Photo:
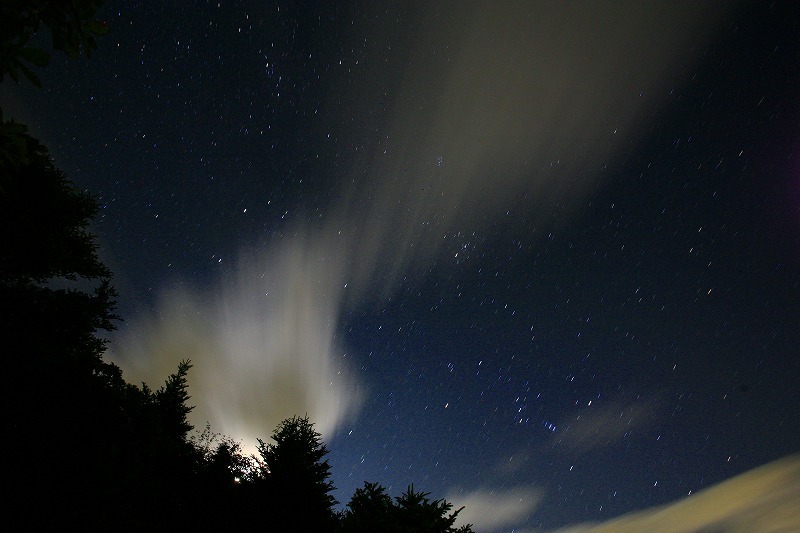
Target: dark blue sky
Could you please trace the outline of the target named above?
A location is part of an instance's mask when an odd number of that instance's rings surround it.
[[[60,169],[98,197],[103,208],[95,223],[103,258],[115,273],[123,322],[110,347],[128,374],[158,383],[184,354],[195,360],[193,397],[215,428],[240,438],[271,433],[273,417],[296,409],[317,417],[329,444],[336,495],[344,504],[363,480],[378,481],[398,495],[408,484],[456,501],[480,490],[519,504],[494,524],[526,531],[609,517],[671,501],[798,450],[800,430],[800,99],[800,17],[793,3],[683,3],[679,7],[511,4],[362,5],[358,3],[107,3],[102,12],[112,28],[90,60],[55,59],[41,74],[43,90],[9,88],[2,105],[45,141]],[[262,399],[275,409],[260,419]]]

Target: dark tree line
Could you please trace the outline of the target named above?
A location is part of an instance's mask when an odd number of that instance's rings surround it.
[[[6,519],[8,530],[165,531],[253,528],[264,531],[471,532],[470,527],[455,528],[456,511],[445,500],[432,500],[412,487],[393,500],[379,484],[367,483],[357,490],[343,512],[336,512],[326,446],[308,418],[295,417],[281,422],[268,441],[258,440],[258,456],[245,456],[239,444],[208,429],[193,438],[187,382],[191,364],[185,360],[158,390],[126,383],[118,366],[102,360],[106,343],[101,334],[114,330],[116,297],[108,268],[98,259],[96,241],[87,228],[99,207],[94,197],[74,186],[54,165],[46,148],[20,124],[4,118],[0,109],[0,342],[7,445],[3,460]],[[43,27],[50,31],[53,49],[74,56],[94,50],[96,38],[108,29],[94,18],[100,0],[6,0],[0,3],[0,79],[27,80],[40,85],[33,68],[47,65],[50,53],[30,45],[32,36]]]

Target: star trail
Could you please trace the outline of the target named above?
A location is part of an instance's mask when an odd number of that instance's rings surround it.
[[[240,440],[250,452],[283,418],[307,413],[328,442],[336,498],[344,502],[365,480],[380,481],[394,496],[411,484],[461,505],[477,531],[541,531],[602,522],[671,502],[683,509],[735,493],[736,482],[770,491],[780,470],[796,487],[798,439],[800,432],[800,99],[800,15],[793,3],[505,2],[263,2],[129,3],[112,1],[101,10],[111,29],[90,60],[56,59],[42,74],[43,90],[4,84],[3,107],[48,145],[58,167],[102,204],[94,225],[102,259],[113,272],[123,321],[111,337],[107,357],[120,365],[131,382],[159,383],[183,359],[191,359],[192,421]],[[681,500],[711,487],[700,499]]]

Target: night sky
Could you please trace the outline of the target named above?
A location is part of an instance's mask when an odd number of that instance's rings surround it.
[[[365,480],[378,481],[397,496],[408,484],[468,508],[463,513],[479,531],[539,531],[606,519],[680,499],[800,450],[800,11],[794,2],[520,2],[251,2],[107,2],[100,15],[111,27],[90,59],[57,58],[39,73],[44,89],[3,84],[2,108],[47,144],[58,167],[102,204],[94,224],[102,260],[113,270],[123,321],[111,336],[108,358],[121,365],[128,380],[158,386],[184,357],[195,363],[189,375],[193,423],[241,440],[250,452],[285,417],[307,413],[328,442],[336,498],[344,504]]]

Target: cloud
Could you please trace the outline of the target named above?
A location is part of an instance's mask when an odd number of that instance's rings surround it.
[[[258,438],[266,439],[280,421],[295,414],[308,414],[322,435],[330,435],[343,418],[357,411],[362,390],[350,371],[345,351],[336,334],[343,284],[341,255],[333,240],[317,240],[300,236],[273,250],[242,255],[229,278],[212,288],[200,292],[172,289],[163,294],[156,314],[135,319],[115,343],[110,356],[124,367],[128,381],[145,381],[156,387],[175,370],[180,359],[191,359],[194,365],[189,376],[189,392],[196,407],[190,418],[198,428],[210,422],[213,429],[243,441],[245,448],[252,451]]]
[[[793,455],[757,468],[671,504],[635,512],[601,523],[576,525],[558,531],[562,533],[599,533],[610,532],[619,533],[647,531],[651,533],[676,533],[700,531],[723,531],[731,533],[762,531],[800,531],[800,456]]]
[[[625,404],[613,404],[594,407],[590,406],[582,408],[566,420],[559,424],[559,431],[557,435],[558,442],[571,452],[584,452],[594,448],[611,446],[619,440],[632,434],[644,427],[655,418],[656,409],[654,401],[642,400]]]
[[[494,489],[482,488],[463,495],[453,490],[445,499],[454,504],[454,510],[464,506],[457,518],[456,526],[471,524],[476,531],[498,531],[523,522],[531,515],[541,500],[542,494],[540,490],[532,487],[520,487],[508,489]]]
[[[416,39],[404,47],[394,63],[385,56],[385,48],[364,61],[364,80],[347,80],[355,89],[350,98],[356,106],[342,106],[340,93],[336,92],[335,108],[345,107],[344,117],[331,110],[333,124],[359,124],[352,132],[340,131],[349,146],[367,145],[351,161],[353,182],[341,211],[358,211],[361,216],[348,225],[356,231],[353,280],[357,287],[371,286],[389,295],[397,282],[455,252],[453,234],[491,231],[495,223],[552,223],[554,212],[561,217],[602,184],[603,170],[643,138],[642,133],[671,100],[663,87],[677,87],[725,11],[709,5],[629,2],[579,4],[548,2],[510,1],[498,8],[496,2],[447,2],[420,4],[405,15]],[[390,31],[369,19],[376,32],[366,41],[380,43]]]
[[[412,283],[436,264],[451,266],[461,249],[493,238],[497,225],[552,223],[553,213],[563,213],[599,186],[603,169],[639,139],[643,125],[656,116],[667,100],[659,88],[679,78],[714,26],[711,6],[667,3],[590,4],[507,2],[499,10],[494,2],[450,3],[407,7],[420,26],[388,64],[384,47],[368,49],[363,64],[341,82],[357,89],[332,92],[331,105],[323,112],[325,131],[334,131],[342,151],[331,154],[330,164],[340,160],[347,178],[312,235],[300,232],[277,247],[244,253],[230,280],[200,291],[166,287],[155,315],[130,319],[112,354],[131,378],[159,384],[186,357],[196,363],[188,382],[197,407],[191,418],[249,444],[257,437],[266,437],[283,417],[307,412],[325,435],[358,407],[361,389],[346,367],[345,348],[336,332],[344,306],[386,301],[402,282]],[[367,43],[384,43],[384,27],[378,21]],[[576,425],[573,436],[591,431]],[[361,146],[361,151],[347,151],[346,146]],[[391,22],[393,29],[412,27]]]

